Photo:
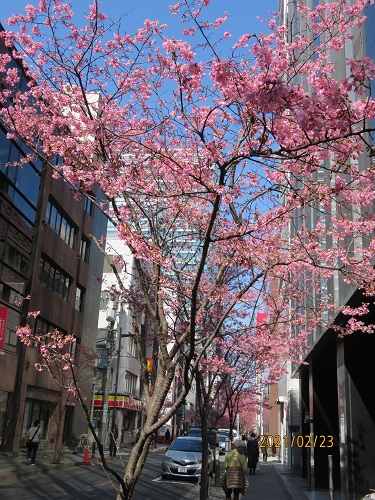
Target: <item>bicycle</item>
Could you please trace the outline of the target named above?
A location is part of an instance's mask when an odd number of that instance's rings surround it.
[[[82,452],[86,449],[85,448],[88,443],[87,434],[82,434],[80,438],[73,438],[66,443],[69,447],[73,448],[76,452]]]

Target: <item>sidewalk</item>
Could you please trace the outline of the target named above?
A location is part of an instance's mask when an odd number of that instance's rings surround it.
[[[293,500],[329,500],[329,490],[317,490],[309,491],[307,478],[303,478],[300,474],[294,473],[277,461],[273,463],[274,467],[285,487]],[[334,496],[335,500],[341,500],[341,491],[334,490]]]
[[[10,483],[29,476],[34,476],[48,473],[52,473],[59,470],[80,466],[84,460],[85,452],[74,452],[67,448],[63,453],[63,458],[59,464],[52,463],[53,453],[51,450],[38,450],[36,457],[36,466],[26,465],[26,450],[21,449],[19,457],[14,457],[9,453],[0,453],[0,478],[2,484]],[[128,456],[132,450],[128,447],[121,447],[117,455]],[[96,451],[96,458],[92,456],[90,448],[89,450],[89,462],[94,463],[99,460],[100,456]],[[109,457],[109,452],[107,448],[104,452],[105,456]]]
[[[241,500],[307,500],[307,497],[302,493],[301,484],[294,484],[298,481],[292,482],[298,478],[295,475],[291,481],[285,481],[282,477],[283,469],[277,460],[272,458],[266,463],[261,462],[261,470],[257,471],[255,475],[250,475],[247,471],[247,477],[249,481],[249,487],[246,492],[245,496],[240,496]],[[211,487],[210,500],[225,500],[225,495],[222,489],[217,487]],[[276,467],[280,465],[281,469]]]
[[[250,477],[248,473],[249,487],[244,496],[240,496],[240,500],[329,500],[329,495],[328,491],[308,491],[307,479],[289,470],[276,459],[271,457],[267,463],[260,462],[260,471]],[[211,486],[209,500],[225,500],[225,494],[221,488]],[[340,500],[341,496],[339,492],[335,491],[335,500]]]
[[[38,451],[36,457],[36,466],[26,465],[26,452],[21,449],[19,457],[13,457],[12,454],[4,453],[0,453],[0,476],[2,484],[10,483],[22,478],[44,474],[58,470],[65,469],[80,465],[84,458],[82,453],[78,454],[74,454],[70,451],[67,451],[59,464],[53,464],[52,461],[53,453],[49,451]]]

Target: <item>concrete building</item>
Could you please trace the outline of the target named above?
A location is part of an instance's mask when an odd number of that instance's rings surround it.
[[[156,371],[156,349],[152,329],[152,322],[141,313],[136,317],[132,316],[129,306],[119,300],[119,296],[113,291],[117,284],[116,276],[109,262],[105,262],[103,275],[100,308],[98,323],[97,351],[100,355],[97,367],[93,412],[94,422],[98,430],[103,443],[108,445],[109,431],[114,421],[121,432],[119,439],[119,444],[125,444],[134,442],[137,431],[143,426],[145,411],[142,390],[142,372],[134,336],[136,327],[150,341],[146,342],[146,357],[148,361],[148,376],[151,381]],[[125,243],[117,237],[114,227],[109,224],[107,237],[106,250],[109,260],[116,263],[116,268],[119,273],[125,288],[136,287],[137,275],[134,264],[134,259]]]
[[[22,168],[9,166],[10,162],[17,161],[29,151],[19,140],[7,140],[5,129],[0,126],[0,306],[1,316],[0,355],[0,449],[17,452],[25,437],[26,431],[35,419],[40,420],[43,440],[42,445],[53,448],[55,442],[63,436],[65,440],[88,430],[81,410],[73,399],[66,409],[63,424],[59,431],[56,414],[61,392],[48,373],[36,371],[34,364],[40,361],[37,348],[22,345],[14,333],[18,325],[29,323],[34,331],[44,333],[56,328],[62,332],[73,333],[78,342],[88,348],[95,348],[96,330],[100,296],[100,285],[95,278],[102,275],[103,256],[90,240],[90,233],[100,238],[106,231],[106,219],[89,199],[75,200],[73,190],[60,179],[53,179],[51,171],[38,160],[26,163]],[[90,374],[86,374],[82,384],[84,394],[90,401],[91,389]],[[36,319],[26,317],[29,311],[41,311]],[[16,61],[12,60],[10,65],[22,72]],[[24,76],[21,80],[21,90],[27,85]],[[96,192],[92,192],[92,197],[101,196]],[[7,48],[1,45],[0,49],[3,53]]]
[[[281,379],[279,385],[279,417],[283,448],[282,457],[284,462],[307,478],[312,489],[328,489],[330,476],[328,463],[331,455],[333,463],[333,475],[334,488],[341,493],[341,499],[358,500],[368,493],[370,488],[374,488],[375,452],[375,401],[372,393],[375,383],[375,374],[372,368],[375,345],[375,337],[366,333],[358,332],[341,339],[331,329],[323,329],[313,331],[309,338],[308,352],[305,358],[306,363],[296,366],[288,365],[288,375]],[[335,65],[337,78],[346,77],[346,57],[358,59],[365,55],[374,56],[374,38],[375,7],[369,5],[365,11],[367,18],[365,26],[360,29],[353,29],[353,40],[347,41],[343,54],[330,54]],[[363,299],[359,290],[349,287],[337,273],[333,278],[321,283],[320,293],[331,295],[337,308],[346,304],[353,306],[359,305]],[[303,26],[296,10],[296,2],[283,1],[279,2],[281,16],[288,28],[288,36],[293,37]],[[317,220],[316,213],[321,207],[301,209],[300,217],[304,217],[312,232]],[[340,314],[329,316],[327,312],[327,323],[342,324],[347,320]],[[372,159],[364,156],[360,160],[362,169],[366,169],[371,165]],[[371,311],[364,321],[373,322],[374,309],[371,305]],[[322,2],[316,0],[303,2],[311,7]],[[332,243],[327,235],[326,243],[328,249]],[[317,180],[320,174],[318,169]]]

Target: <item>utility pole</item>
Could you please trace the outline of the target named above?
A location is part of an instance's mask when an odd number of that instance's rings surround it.
[[[94,413],[94,409],[96,381],[96,368],[94,371],[94,376],[92,384],[92,394],[91,398],[90,415],[90,421],[92,425]],[[93,437],[92,434],[90,427],[88,430],[88,443],[90,443]]]
[[[109,410],[108,405],[109,393],[111,378],[112,363],[112,359],[114,344],[113,338],[114,334],[114,327],[115,321],[109,321],[107,328],[107,348],[108,354],[106,370],[104,372],[104,384],[103,405],[102,426],[102,430],[101,439],[103,446],[107,446],[108,434],[108,412]]]
[[[112,418],[111,427],[110,431],[112,432],[114,428],[116,417],[117,395],[118,397],[118,383],[119,375],[120,361],[122,338],[126,336],[127,335],[122,335],[122,327],[120,327],[119,337],[118,341],[117,360],[117,364],[115,381],[115,385],[114,404]]]

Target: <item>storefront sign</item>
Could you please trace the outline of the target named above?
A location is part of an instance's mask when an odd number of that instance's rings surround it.
[[[103,405],[103,396],[101,395],[95,394],[94,399],[94,406],[97,407],[102,407]]]
[[[125,409],[129,409],[137,411],[141,411],[143,409],[144,403],[143,401],[136,399],[131,396],[116,396],[116,408],[121,409],[121,408]],[[95,394],[94,401],[94,407],[103,407],[103,396],[101,395]],[[112,409],[115,405],[115,396],[111,395],[108,399],[108,407]]]
[[[8,308],[4,307],[0,307],[0,349],[4,349],[5,341],[6,328],[7,324],[7,320]]]

